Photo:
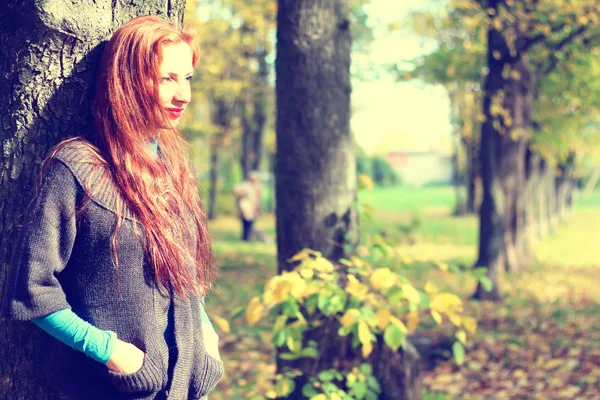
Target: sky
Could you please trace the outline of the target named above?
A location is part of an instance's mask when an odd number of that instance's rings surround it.
[[[395,151],[437,151],[450,152],[450,140],[451,128],[449,119],[450,105],[446,90],[441,86],[428,85],[418,81],[396,83],[393,76],[382,76],[378,81],[365,82],[353,80],[352,84],[353,88],[352,96],[353,116],[351,122],[351,128],[359,144],[368,154],[379,153],[386,150]],[[382,36],[377,28],[391,22],[403,19],[409,12],[425,2],[417,0],[371,0],[370,4],[366,6],[369,16],[373,18],[376,37],[368,57],[375,63],[391,63],[414,58],[427,51],[427,47],[419,38],[402,30],[391,36]]]

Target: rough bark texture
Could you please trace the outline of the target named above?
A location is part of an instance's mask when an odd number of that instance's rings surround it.
[[[350,9],[348,0],[279,0],[276,72],[277,122],[276,182],[278,267],[280,272],[289,268],[288,259],[305,247],[321,251],[324,256],[334,260],[344,256],[344,244],[355,241],[357,235],[357,215],[353,205],[356,194],[355,152],[349,127],[350,111],[350,57],[351,37],[349,27]],[[398,353],[375,349],[370,359],[386,393],[380,395],[382,399],[413,399],[419,397],[419,390],[411,390],[417,383],[415,376],[409,374],[416,367],[402,367],[415,360]],[[310,336],[318,340],[319,360],[300,360],[295,366],[310,375],[330,366],[356,365],[360,359],[348,348],[347,339],[337,336],[336,319],[320,326]],[[302,377],[290,398],[301,399]]]
[[[103,43],[118,26],[135,16],[151,14],[163,16],[179,24],[183,20],[184,0],[113,1],[109,0],[74,0],[67,2],[55,0],[43,1],[23,0],[4,4],[0,10],[0,79],[0,138],[2,149],[0,155],[0,287],[3,287],[15,237],[15,229],[21,221],[22,213],[32,198],[32,187],[42,161],[49,148],[63,139],[89,131],[92,125],[90,108],[94,81]],[[40,374],[41,332],[31,324],[0,320],[0,400],[47,399],[55,396],[43,381]]]
[[[509,111],[513,120],[512,129],[505,130],[501,137],[502,145],[499,157],[501,177],[506,201],[505,220],[507,229],[505,239],[505,270],[510,271],[518,270],[527,266],[527,261],[531,260],[525,232],[526,180],[526,156],[529,138],[531,134],[534,96],[535,81],[530,69],[527,56],[523,55],[510,66],[521,75],[519,80],[509,79],[505,84],[505,100],[504,105]],[[517,130],[518,134],[512,134]]]
[[[480,205],[479,252],[476,266],[487,267],[487,274],[493,284],[492,290],[488,292],[479,283],[474,295],[475,299],[490,300],[500,300],[498,287],[506,229],[505,218],[505,205],[504,194],[500,174],[498,151],[501,145],[501,134],[494,124],[495,119],[491,112],[492,100],[498,91],[503,89],[505,80],[502,76],[502,64],[493,57],[493,52],[499,48],[505,46],[503,39],[494,29],[488,29],[488,52],[487,56],[489,72],[485,80],[484,89],[483,112],[486,119],[482,126],[480,150],[480,162],[482,182],[482,204]],[[490,7],[498,7],[497,1],[492,1]]]
[[[355,153],[349,126],[350,110],[350,53],[349,6],[346,0],[334,0],[327,2],[316,0],[279,0],[276,72],[277,118],[276,188],[278,256],[280,270],[286,268],[286,260],[304,247],[316,249],[334,260],[342,256],[346,234],[357,235],[357,214],[352,205],[356,194]]]
[[[485,266],[494,287],[491,292],[487,292],[479,284],[473,297],[479,299],[500,300],[498,286],[500,269],[511,270],[518,269],[526,247],[522,244],[526,237],[523,218],[525,203],[523,193],[525,185],[525,158],[528,138],[531,130],[535,80],[528,63],[527,56],[518,49],[511,51],[503,34],[492,27],[488,30],[488,51],[487,60],[489,71],[485,81],[484,114],[486,120],[482,127],[480,158],[483,190],[483,198],[480,210],[480,226],[478,266]],[[500,0],[491,0],[488,5],[488,10],[493,10],[496,16],[500,5],[506,6],[505,2]],[[520,74],[518,79],[502,75],[505,67]],[[501,108],[494,107],[494,103]]]

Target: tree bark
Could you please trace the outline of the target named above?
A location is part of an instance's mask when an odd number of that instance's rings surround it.
[[[356,193],[355,158],[353,142],[349,127],[350,109],[350,51],[349,8],[346,0],[319,1],[315,0],[279,0],[276,72],[277,117],[276,200],[280,207],[276,210],[279,271],[285,270],[288,264],[286,260],[305,247],[321,251],[323,255],[334,260],[342,257],[347,234],[357,237],[357,216],[353,203]]]
[[[253,92],[249,99],[242,101],[240,108],[240,114],[243,128],[242,139],[241,162],[244,178],[247,179],[250,172],[254,170],[259,170],[262,161],[263,151],[263,139],[265,127],[267,119],[267,93],[270,89],[267,80],[269,72],[268,65],[265,58],[266,54],[258,54],[259,70],[255,78],[255,82],[253,86]]]
[[[479,146],[478,147],[479,141],[473,137],[463,140],[466,156],[467,167],[466,168],[465,180],[466,192],[466,214],[475,214],[478,210],[480,203],[478,192],[478,180],[480,179],[478,154]]]
[[[290,269],[288,259],[305,247],[322,252],[323,256],[335,261],[344,256],[346,246],[357,242],[358,217],[354,205],[357,190],[354,146],[349,126],[350,114],[350,9],[348,0],[278,0],[278,20],[276,72],[277,115],[276,120],[277,147],[275,171],[276,175],[276,201],[278,268],[279,272]],[[346,352],[348,339],[338,336],[337,319],[331,319],[308,334],[317,341],[320,357],[316,360],[301,360],[290,363],[304,374],[298,380],[294,391],[288,398],[303,398],[301,391],[307,376],[314,376],[322,369],[332,366],[357,365],[362,359]],[[376,376],[389,393],[383,393],[379,398],[406,399],[411,394],[402,373],[395,371],[392,378],[387,378],[375,367]],[[390,371],[400,360],[391,357],[385,362],[384,353],[375,351],[368,361],[379,366],[379,360],[387,366],[386,371]],[[291,364],[277,360],[280,371]],[[398,353],[405,362],[410,359]]]
[[[150,0],[136,5],[107,1],[75,0],[67,2],[23,0],[16,2],[7,2],[0,11],[0,76],[4,77],[0,90],[0,139],[2,147],[0,154],[0,288],[4,285],[7,268],[24,210],[31,200],[33,185],[43,159],[49,149],[63,139],[85,133],[92,129],[91,108],[92,90],[103,44],[114,30],[133,17],[150,14],[163,16],[178,24],[183,20],[184,0]],[[56,396],[41,377],[40,360],[42,341],[47,337],[31,324],[0,320],[0,399],[50,399]]]
[[[568,211],[570,207],[570,203],[572,202],[572,176],[571,178],[575,160],[575,154],[570,154],[564,162],[559,165],[559,174],[555,177],[556,187],[556,205],[558,221],[561,222],[565,220]]]
[[[449,95],[452,106],[451,118],[453,127],[452,132],[452,153],[451,157],[452,171],[452,183],[454,187],[455,195],[455,206],[453,214],[456,216],[463,216],[466,212],[466,202],[463,195],[464,186],[462,183],[465,173],[463,169],[461,172],[461,159],[460,155],[461,149],[461,122],[462,118],[461,108],[464,108],[463,102],[460,101],[460,97],[464,95],[464,91],[460,91],[456,86],[453,89],[449,90]]]
[[[219,130],[217,134],[211,138],[210,157],[210,171],[209,173],[210,181],[209,202],[207,216],[210,221],[217,217],[217,200],[219,189],[220,156],[224,146],[224,142],[230,132],[233,116],[234,106],[228,103],[228,101],[223,99],[213,98],[212,104],[214,108],[211,116],[213,124],[218,126]]]
[[[222,133],[217,133],[214,137],[210,138],[210,162],[209,173],[210,185],[208,197],[208,205],[207,220],[214,220],[217,214],[216,208],[217,204],[219,169],[220,164],[221,138]]]
[[[542,161],[541,156],[532,149],[528,149],[527,166],[526,191],[526,201],[525,218],[524,216],[526,234],[528,243],[532,245],[540,239],[540,202],[539,202],[541,187],[541,168],[540,168]]]
[[[534,78],[530,71],[526,55],[520,53],[518,49],[510,49],[503,34],[491,26],[488,30],[488,47],[487,62],[489,71],[485,81],[483,109],[485,121],[482,127],[480,153],[483,193],[482,203],[480,208],[479,253],[476,265],[487,268],[487,274],[494,286],[489,293],[479,283],[473,298],[484,300],[500,300],[499,283],[500,269],[511,270],[517,269],[524,229],[522,219],[524,198],[520,195],[524,186],[526,144],[532,123],[533,95]],[[506,6],[502,0],[490,0],[488,7],[489,15],[497,15],[500,5]],[[507,68],[519,74],[519,79],[510,76],[505,76],[502,71]]]
[[[505,219],[507,228],[505,244],[505,269],[510,272],[526,267],[532,258],[525,228],[526,202],[526,157],[529,138],[531,134],[534,98],[535,81],[525,54],[510,66],[512,70],[518,71],[521,78],[508,80],[504,90],[505,94],[505,106],[509,111],[512,117],[512,130],[506,130],[502,136],[502,144],[500,158],[501,172],[506,202],[506,212]]]

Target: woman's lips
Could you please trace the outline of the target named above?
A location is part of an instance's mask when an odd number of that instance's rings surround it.
[[[184,109],[182,108],[168,108],[167,110],[169,114],[172,119],[176,119],[180,117]]]

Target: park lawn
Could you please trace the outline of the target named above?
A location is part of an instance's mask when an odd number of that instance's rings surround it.
[[[600,197],[598,193],[578,203],[575,211],[555,233],[535,246],[537,262],[530,270],[502,276],[501,291],[505,300],[502,304],[468,302],[476,283],[467,273],[457,274],[442,271],[434,265],[440,262],[471,267],[476,257],[477,221],[475,217],[450,217],[453,197],[451,188],[437,188],[386,190],[374,191],[372,201],[375,206],[375,226],[362,228],[372,233],[384,231],[395,241],[401,255],[410,263],[401,269],[419,288],[431,281],[441,290],[448,290],[458,294],[465,300],[467,312],[475,316],[479,323],[478,332],[468,340],[465,364],[459,367],[450,361],[441,362],[434,370],[423,372],[424,399],[569,398],[600,398],[600,291],[600,262],[595,259],[595,250],[600,239],[600,229],[596,223],[600,218]],[[228,318],[260,291],[265,282],[276,273],[275,245],[239,242],[239,222],[234,217],[223,217],[211,222],[215,253],[221,271],[217,291],[209,299],[207,306],[209,314]],[[261,398],[275,370],[269,325],[265,324],[249,328],[241,318],[233,322],[229,334],[220,331],[222,356],[226,367],[226,376],[211,396],[211,400]],[[260,228],[274,236],[274,219],[272,215],[263,215],[258,223]],[[447,323],[434,327],[427,334],[438,335],[448,332]],[[408,227],[414,218],[420,219],[416,230],[407,234],[397,227]],[[393,203],[397,195],[405,196],[403,200]]]

